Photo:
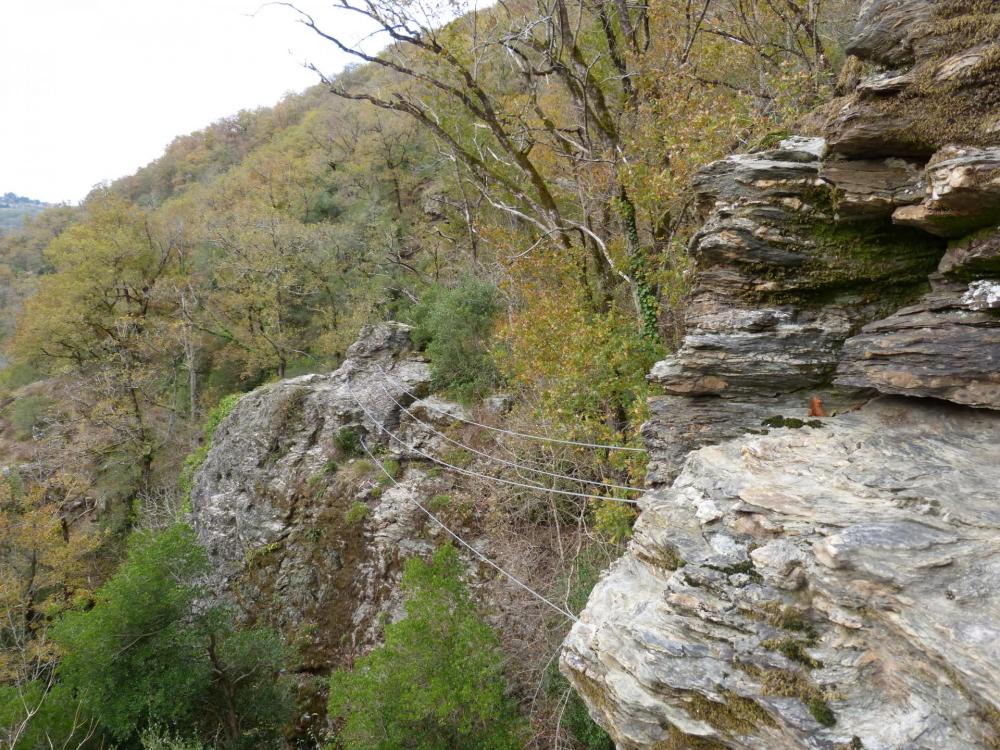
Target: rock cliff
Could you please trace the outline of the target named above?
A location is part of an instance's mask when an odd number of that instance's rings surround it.
[[[998,79],[1000,13],[993,2],[866,1],[850,49],[873,70],[850,94],[824,108],[810,137],[789,138],[772,150],[730,157],[705,168],[695,184],[706,221],[690,247],[698,268],[681,348],[649,374],[665,393],[653,399],[644,435],[650,452],[650,484],[629,550],[603,577],[565,643],[561,667],[621,748],[868,748],[979,748],[1000,746],[1000,511],[995,490],[1000,484],[1000,85]]]
[[[307,677],[347,664],[379,642],[384,621],[399,614],[402,564],[409,556],[427,554],[444,541],[442,532],[417,505],[430,506],[467,539],[478,539],[466,515],[440,504],[450,498],[458,506],[463,489],[408,447],[447,454],[438,431],[448,429],[448,414],[461,413],[461,407],[432,398],[419,399],[430,379],[429,366],[411,345],[409,328],[395,322],[365,328],[336,372],[287,379],[244,395],[216,430],[208,456],[196,476],[191,495],[193,525],[212,562],[212,589],[232,601],[247,620],[264,622],[282,631],[298,650],[304,690],[312,694]],[[470,573],[477,588],[494,582],[470,560]],[[314,693],[314,707],[322,716],[322,687]],[[390,429],[403,442],[394,442],[382,428]],[[303,727],[314,719],[305,715]]]

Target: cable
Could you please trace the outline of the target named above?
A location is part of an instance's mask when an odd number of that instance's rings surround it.
[[[412,494],[408,494],[409,499],[429,518],[461,545],[470,551],[478,558],[500,573],[515,584],[531,594],[540,601],[574,622],[580,621],[572,613],[556,604],[501,567],[476,549],[453,531],[432,512],[415,499]],[[365,452],[381,469],[394,486],[400,486],[396,480],[374,456],[362,438],[360,443]],[[364,410],[359,401],[358,405]]]
[[[544,492],[587,499],[603,500],[633,504],[638,504],[637,500],[563,490],[519,482],[491,476],[472,471],[455,466],[408,444],[391,431],[381,425],[363,405],[357,399],[352,396],[357,404],[379,430],[384,431],[389,438],[408,450],[414,452],[435,463],[458,473],[508,485]]]
[[[455,420],[493,431],[514,436],[546,442],[583,447],[622,451],[645,453],[645,449],[639,448],[591,443],[567,440],[534,435],[505,429],[483,424],[438,410],[441,413]],[[415,400],[420,400],[420,398],[400,385],[401,390]],[[388,378],[388,374],[378,363],[372,363],[384,376]],[[429,409],[434,407],[428,404]]]
[[[381,383],[379,385],[388,397],[407,415],[434,434],[454,445],[492,461],[523,470],[537,473],[551,477],[580,483],[632,492],[642,493],[646,490],[614,484],[614,483],[583,479],[535,468],[497,457],[455,440],[437,430],[429,424],[423,421],[396,399],[385,385]]]

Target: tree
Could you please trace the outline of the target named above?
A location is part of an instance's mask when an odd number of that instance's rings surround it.
[[[642,329],[649,338],[658,337],[658,284],[653,263],[685,221],[685,212],[665,209],[644,212],[646,188],[634,173],[673,172],[672,158],[685,162],[683,149],[635,148],[655,144],[633,136],[636,129],[654,136],[664,130],[662,118],[648,132],[641,119],[649,101],[682,110],[707,108],[724,116],[714,105],[723,95],[751,115],[732,126],[724,120],[714,128],[731,139],[745,137],[760,122],[777,112],[791,80],[804,77],[815,93],[831,76],[826,27],[827,3],[785,0],[751,3],[736,0],[669,0],[631,5],[620,0],[545,0],[504,3],[479,11],[473,3],[425,4],[387,0],[340,0],[340,9],[365,20],[390,44],[375,54],[319,27],[311,16],[300,11],[302,22],[339,49],[392,75],[375,86],[353,86],[347,78],[323,79],[334,95],[408,115],[439,139],[444,154],[463,167],[463,178],[495,209],[514,219],[528,233],[527,246],[584,247],[589,253],[592,304],[607,309],[618,284],[627,284]],[[679,116],[668,120],[668,128],[687,132],[692,144],[711,130],[692,131]],[[746,64],[732,65],[734,55],[746,59]]]
[[[50,713],[51,704],[57,703],[70,727],[62,729],[72,734],[85,735],[88,729],[64,696],[54,699],[55,671],[60,654],[50,635],[50,625],[59,614],[88,594],[86,557],[97,547],[98,538],[71,527],[59,504],[56,481],[26,483],[15,468],[9,468],[6,479],[0,484],[0,748],[14,748],[27,734],[36,716]]]
[[[410,314],[410,319],[415,324],[414,343],[424,347],[431,364],[432,387],[448,391],[465,402],[486,394],[499,381],[499,374],[486,348],[500,307],[496,287],[473,279],[466,279],[454,288],[437,286],[429,288]]]
[[[235,626],[231,612],[220,606],[206,607],[199,581],[209,568],[205,551],[196,544],[193,530],[182,523],[158,532],[136,532],[130,541],[128,557],[118,571],[95,594],[95,604],[92,609],[67,613],[53,634],[64,655],[58,675],[63,685],[82,697],[83,703],[110,737],[120,743],[135,745],[147,730],[163,727],[217,743],[221,748],[257,748],[280,747],[281,726],[290,712],[288,682],[282,677],[286,656],[279,636],[265,629],[241,629]]]
[[[42,278],[36,295],[29,301],[19,322],[12,346],[15,356],[55,372],[70,371],[80,376],[85,384],[86,414],[94,426],[105,433],[103,461],[114,455],[119,465],[137,468],[137,488],[148,491],[157,437],[150,413],[158,406],[163,382],[157,365],[171,356],[169,328],[175,305],[165,281],[176,269],[180,249],[168,235],[159,233],[148,214],[109,192],[91,196],[86,207],[86,218],[62,232],[44,251],[54,272]]]
[[[479,616],[462,580],[463,564],[453,546],[443,546],[427,562],[415,557],[407,561],[403,581],[406,617],[385,627],[385,644],[355,663],[353,670],[337,670],[330,677],[329,716],[339,719],[333,747],[357,750],[514,750],[524,746],[524,724],[507,698],[497,635]]]

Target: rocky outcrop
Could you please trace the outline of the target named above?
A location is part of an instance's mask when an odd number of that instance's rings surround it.
[[[880,354],[902,340],[893,337],[876,344],[873,331],[886,332],[895,323],[875,324],[910,305],[935,307],[934,324],[920,329],[924,344],[942,356],[954,334],[956,352],[970,344],[961,334],[970,332],[982,350],[978,361],[955,367],[958,381],[978,367],[977,381],[989,382],[995,363],[992,313],[962,303],[966,288],[946,303],[939,290],[931,292],[928,278],[936,267],[950,278],[973,283],[999,276],[998,248],[997,147],[1000,131],[980,130],[986,110],[1000,118],[1000,91],[990,67],[1000,54],[994,30],[1000,28],[1000,11],[985,3],[871,2],[865,2],[851,48],[875,63],[894,66],[860,82],[858,90],[831,107],[822,137],[788,139],[771,151],[733,156],[706,167],[694,183],[706,221],[690,247],[699,271],[685,316],[686,335],[678,352],[654,368],[649,377],[666,392],[650,409],[655,416],[643,429],[651,454],[648,480],[655,486],[671,482],[689,450],[767,427],[763,422],[809,418],[813,412],[836,414],[863,401],[881,384],[886,392],[942,396],[950,387],[946,383],[908,390],[890,387],[885,377],[861,377],[852,362],[868,356],[862,369],[878,370],[891,379]],[[947,104],[949,125],[923,130],[937,109]],[[958,401],[988,407],[990,399],[956,397]],[[847,352],[844,366],[840,354],[847,340],[860,335]],[[962,146],[948,140],[964,134],[970,139]],[[927,370],[922,378],[937,382],[938,374]],[[926,87],[931,72],[940,87]],[[897,116],[921,121],[899,123]]]
[[[859,85],[856,92],[833,105],[825,129],[831,154],[844,159],[866,159],[892,157],[926,159],[949,143],[970,147],[994,145],[1000,132],[1000,100],[995,83],[1000,64],[1000,9],[992,2],[977,0],[954,0],[946,3],[927,0],[868,0],[864,4],[858,28],[849,46],[849,52],[884,67]]]
[[[366,328],[336,373],[288,379],[245,395],[217,429],[208,455],[196,477],[191,495],[193,523],[212,563],[212,589],[229,595],[249,617],[262,619],[296,638],[307,664],[317,668],[342,662],[372,642],[377,635],[379,614],[393,605],[397,559],[427,547],[419,538],[425,518],[410,499],[429,493],[427,471],[410,466],[399,476],[400,487],[386,486],[376,466],[365,456],[359,441],[365,440],[374,451],[385,451],[386,441],[375,424],[396,429],[401,414],[393,399],[410,401],[405,392],[423,389],[429,380],[429,366],[411,347],[408,328],[394,323]]]
[[[920,36],[920,26],[932,17],[933,3],[928,0],[866,0],[862,5],[858,26],[848,45],[848,53],[864,59],[868,59],[890,67],[897,67],[912,62],[914,58],[914,40]]]
[[[920,232],[892,227],[887,220],[835,223],[834,198],[844,191],[824,178],[824,140],[796,138],[782,142],[778,150],[734,156],[707,167],[695,182],[708,221],[692,242],[691,253],[698,264],[698,277],[686,308],[686,335],[678,352],[654,367],[649,377],[668,394],[651,402],[653,414],[643,431],[651,454],[649,478],[654,485],[671,481],[686,453],[700,446],[768,427],[767,422],[809,418],[814,398],[820,400],[825,414],[852,408],[868,396],[862,390],[832,384],[843,343],[865,324],[888,314],[927,289],[927,275],[936,267],[943,252],[942,242]],[[864,180],[837,173],[857,187]],[[904,177],[910,172],[900,166],[896,172]]]
[[[1000,740],[1000,674],[994,669],[1000,658],[1000,511],[994,493],[1000,482],[1000,414],[936,402],[881,398],[848,415],[822,421],[822,428],[786,429],[702,449],[692,455],[671,489],[647,494],[629,551],[602,579],[565,644],[563,667],[621,748],[864,748],[868,750],[985,748]]]
[[[952,243],[939,264],[939,272],[958,278],[1000,277],[1000,226],[970,236],[961,241]]]
[[[706,221],[690,247],[697,266],[682,346],[649,374],[664,392],[652,398],[643,433],[650,455],[648,492],[628,550],[600,581],[566,642],[560,667],[590,706],[591,713],[624,750],[712,749],[917,750],[1000,747],[1000,517],[994,491],[1000,482],[1000,254],[996,153],[1000,144],[999,11],[995,3],[868,0],[851,49],[882,68],[832,107],[821,138],[788,140],[770,152],[733,156],[707,167],[695,184]]]
[[[983,149],[948,146],[936,153],[926,167],[926,194],[923,200],[913,205],[904,206],[894,211],[892,220],[898,224],[916,227],[936,235],[947,237],[961,237],[981,228],[1000,222],[1000,148]]]
[[[820,178],[834,187],[832,199],[838,218],[877,218],[891,215],[897,208],[919,203],[925,194],[924,177],[919,162],[896,158],[866,160],[828,160],[820,168]]]

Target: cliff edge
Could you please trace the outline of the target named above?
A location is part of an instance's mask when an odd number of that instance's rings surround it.
[[[681,348],[649,374],[665,393],[653,399],[644,435],[650,452],[650,484],[629,550],[603,577],[565,643],[561,667],[620,748],[825,748],[969,748],[1000,747],[1000,504],[1000,155],[999,14],[994,3],[868,0],[849,48],[869,74],[853,82],[852,91],[817,114],[810,137],[790,137],[768,151],[733,156],[704,168],[695,184],[706,221],[691,245],[698,269]]]

